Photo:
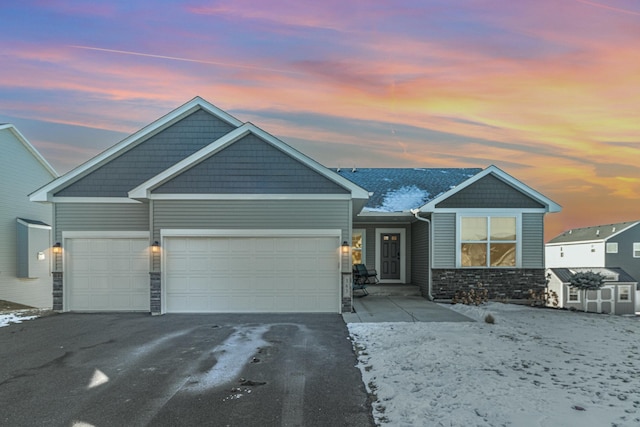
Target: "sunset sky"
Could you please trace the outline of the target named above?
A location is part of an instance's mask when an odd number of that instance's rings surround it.
[[[569,228],[640,219],[640,29],[640,3],[636,0],[398,0],[284,1],[150,0],[87,1],[83,0],[25,0],[0,3],[0,123],[12,123],[62,174],[198,95],[243,121],[250,121],[328,167],[485,167],[494,164],[563,206],[563,212],[546,216],[546,240]]]

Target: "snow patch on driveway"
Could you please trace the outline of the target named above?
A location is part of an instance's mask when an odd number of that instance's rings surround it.
[[[268,345],[263,339],[263,335],[269,330],[270,325],[264,325],[260,326],[248,326],[235,329],[233,333],[221,344],[215,347],[207,356],[216,358],[215,364],[208,370],[198,375],[192,376],[185,389],[196,391],[200,391],[229,383],[238,377],[243,368],[248,364],[253,356],[260,348]]]
[[[10,324],[15,323],[21,323],[21,322],[37,318],[39,316],[22,316],[19,314],[12,312],[13,313],[0,314],[0,327],[4,327]]]

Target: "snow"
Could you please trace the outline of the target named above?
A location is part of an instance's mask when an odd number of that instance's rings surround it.
[[[17,312],[12,312],[8,313],[0,314],[0,327],[4,327],[10,324],[15,323],[20,323],[23,321],[29,320],[39,317],[34,315],[30,316],[25,316],[21,315],[19,311]]]
[[[458,323],[349,323],[348,327],[358,356],[358,365],[368,391],[376,396],[372,407],[377,424],[399,426],[505,426],[542,427],[639,426],[640,419],[640,320],[635,317],[595,314],[494,303],[488,303],[478,307],[461,305],[447,306],[478,321]],[[495,320],[494,325],[484,322],[486,314],[491,314]]]
[[[429,193],[421,189],[414,185],[410,186],[405,186],[388,192],[385,196],[381,206],[367,209],[368,211],[377,212],[398,212],[407,211],[414,208],[422,206],[429,197]]]

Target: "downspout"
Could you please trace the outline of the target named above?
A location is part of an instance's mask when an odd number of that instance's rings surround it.
[[[433,244],[433,240],[432,225],[430,220],[419,216],[419,209],[413,209],[409,212],[411,212],[417,220],[425,222],[428,224],[429,241],[428,246],[429,255],[428,276],[428,285],[427,298],[432,301],[434,300],[432,293],[432,276]]]

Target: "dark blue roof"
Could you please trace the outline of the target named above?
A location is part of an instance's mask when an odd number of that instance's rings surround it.
[[[365,207],[365,210],[383,212],[401,212],[420,207],[442,194],[457,186],[483,170],[479,168],[363,168],[359,169],[332,169],[342,176],[368,191],[373,193]]]

